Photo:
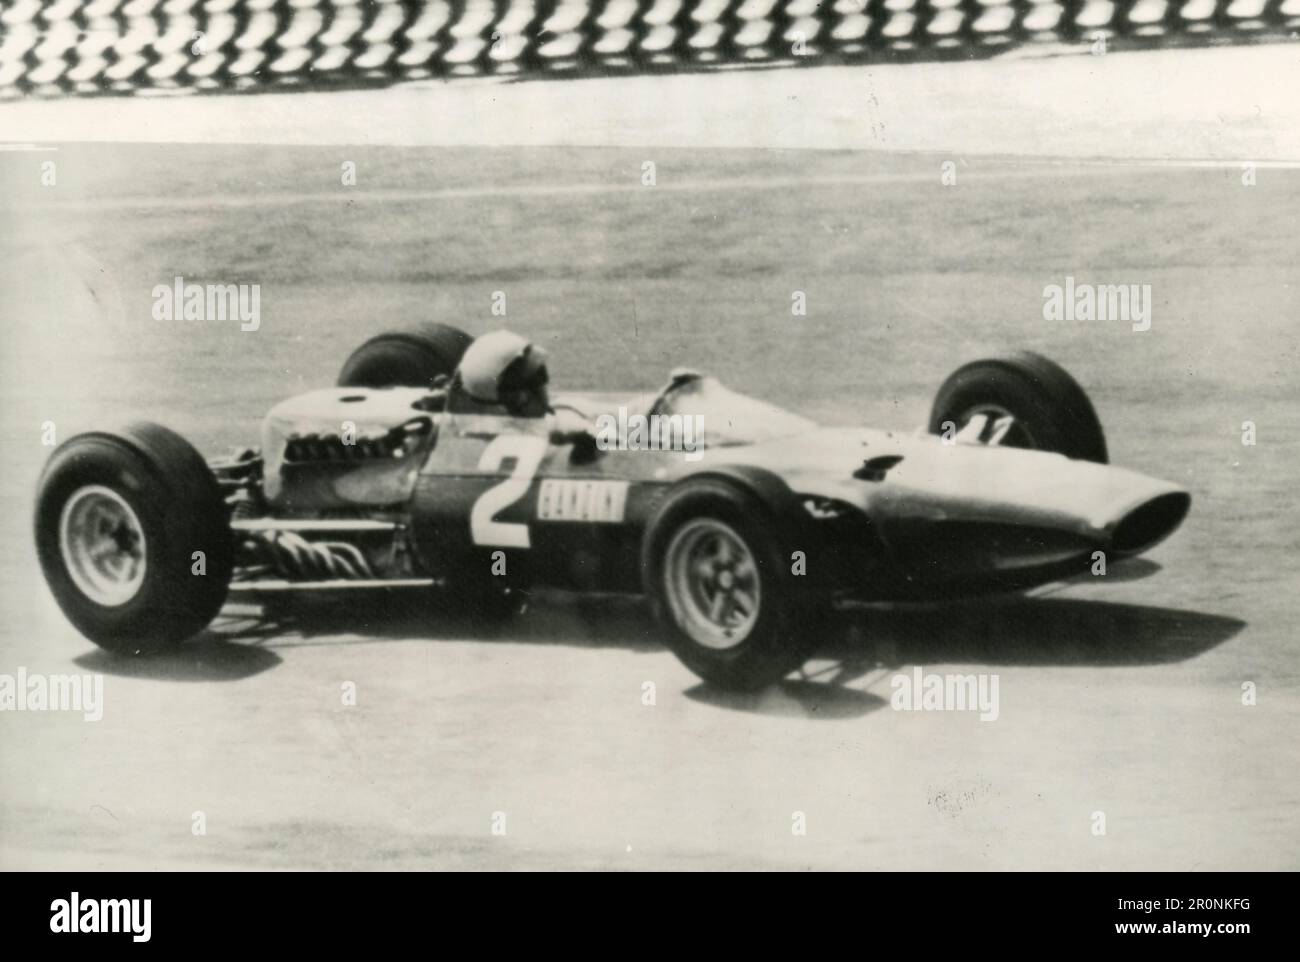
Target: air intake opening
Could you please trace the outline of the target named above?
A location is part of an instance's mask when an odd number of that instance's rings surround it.
[[[1122,554],[1136,554],[1153,547],[1176,529],[1185,517],[1190,507],[1190,496],[1182,491],[1158,496],[1144,503],[1124,517],[1116,528],[1112,541],[1112,550]]]

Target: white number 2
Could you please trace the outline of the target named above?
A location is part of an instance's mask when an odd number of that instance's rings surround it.
[[[478,465],[479,471],[496,472],[505,460],[515,458],[514,469],[507,479],[485,491],[475,502],[470,518],[471,537],[474,543],[480,545],[519,548],[531,547],[528,524],[500,522],[495,520],[496,515],[525,495],[548,448],[548,439],[529,435],[500,435],[493,439],[484,450]]]

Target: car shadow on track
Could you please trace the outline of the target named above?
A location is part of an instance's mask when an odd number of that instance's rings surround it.
[[[233,641],[251,641],[273,648],[319,645],[384,643],[400,640],[499,642],[586,647],[614,647],[641,652],[659,652],[663,648],[651,618],[640,600],[630,596],[550,593],[518,615],[490,615],[440,602],[437,595],[417,590],[346,596],[287,596],[273,600],[267,607],[224,611],[213,629]]]
[[[804,670],[762,693],[737,695],[698,684],[685,693],[694,700],[724,708],[778,716],[832,719],[865,715],[888,703],[868,690],[880,679],[863,680],[874,673],[886,674],[904,666],[962,665],[1068,667],[1135,667],[1173,663],[1192,658],[1234,637],[1246,624],[1239,619],[1193,611],[1089,600],[1012,597],[933,605],[885,606],[840,615],[831,621]],[[564,596],[542,599],[522,616],[496,621],[442,611],[425,597],[388,595],[366,598],[292,599],[266,609],[230,606],[208,631],[173,651],[147,657],[123,657],[96,650],[75,660],[84,669],[109,674],[177,681],[237,681],[280,665],[277,648],[320,645],[390,643],[395,640],[446,640],[626,649],[647,654],[663,650],[646,605],[634,598]]]
[[[716,707],[774,717],[792,717],[820,720],[836,720],[861,717],[888,705],[887,699],[859,688],[811,676],[790,678],[759,692],[745,693],[720,690],[701,683],[683,693],[691,700]]]
[[[236,681],[268,670],[282,663],[277,648],[390,643],[395,640],[460,640],[579,646],[612,646],[642,652],[658,652],[663,650],[648,614],[636,599],[621,596],[567,597],[562,605],[545,604],[530,608],[524,616],[486,618],[471,611],[456,613],[442,609],[424,593],[395,591],[352,596],[283,597],[266,606],[244,602],[229,604],[206,631],[172,650],[146,655],[119,655],[98,648],[73,660],[86,670],[109,675],[176,681]]]
[[[113,654],[99,648],[75,658],[74,663],[87,671],[115,676],[185,682],[233,681],[242,680],[273,668],[283,661],[275,652],[259,646],[236,643],[216,631],[207,630],[192,640],[172,650],[160,653],[136,656]]]
[[[822,655],[867,660],[878,666],[955,663],[997,666],[1116,667],[1168,664],[1193,658],[1234,637],[1247,623],[1228,616],[1151,606],[1073,599],[1011,598],[939,605],[905,606],[861,612],[851,622],[849,631],[823,648]]]
[[[1137,667],[1172,663],[1190,659],[1231,639],[1246,625],[1241,619],[1192,611],[1094,601],[1017,597],[938,605],[884,607],[848,614],[837,620],[797,678],[789,678],[763,692],[748,694],[719,691],[700,684],[686,692],[688,698],[726,709],[767,715],[831,720],[865,715],[889,704],[886,698],[865,689],[888,690],[888,678],[903,667],[946,665],[1056,667]]]

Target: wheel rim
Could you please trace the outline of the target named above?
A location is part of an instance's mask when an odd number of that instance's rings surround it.
[[[761,603],[761,584],[754,556],[742,537],[730,526],[719,520],[702,518],[687,522],[678,529],[666,549],[665,579],[668,600],[677,624],[696,642],[711,649],[730,649],[744,642],[756,625]]]
[[[59,522],[60,551],[68,574],[79,591],[93,602],[108,607],[122,606],[136,596],[144,581],[147,566],[145,535],[137,514],[121,495],[105,486],[91,485],[77,489],[64,505]]]
[[[985,402],[971,407],[964,412],[957,421],[958,431],[978,415],[986,416],[987,422],[980,440],[986,442],[994,424],[1000,418],[1007,417],[1012,418],[1012,424],[998,444],[1007,447],[1034,449],[1039,447],[1033,435],[1020,418],[1004,407],[993,403]]]

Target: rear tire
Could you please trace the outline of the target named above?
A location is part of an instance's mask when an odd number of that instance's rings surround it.
[[[929,432],[943,435],[962,428],[974,414],[1012,415],[1015,422],[1002,443],[1007,446],[1057,452],[1071,458],[1101,463],[1109,461],[1103,429],[1087,394],[1068,372],[1047,358],[1032,352],[1017,352],[1008,356],[976,361],[958,368],[940,387],[930,414]]]
[[[777,535],[779,528],[764,505],[750,492],[722,480],[702,479],[687,482],[668,494],[648,525],[642,551],[644,586],[670,650],[705,682],[730,691],[755,691],[777,682],[804,662],[818,638],[817,597],[791,570],[790,560]]]
[[[366,387],[370,388],[409,387],[432,388],[440,377],[451,377],[474,338],[457,328],[440,324],[426,324],[414,329],[386,332],[368,340],[352,353],[342,367],[337,382],[339,387]]]
[[[61,609],[78,630],[101,647],[121,654],[155,651],[181,642],[207,626],[224,604],[233,566],[233,544],[225,501],[208,466],[191,445],[172,431],[154,424],[136,423],[117,434],[93,433],[79,435],[62,444],[52,455],[39,484],[35,523],[38,554],[43,573]]]

